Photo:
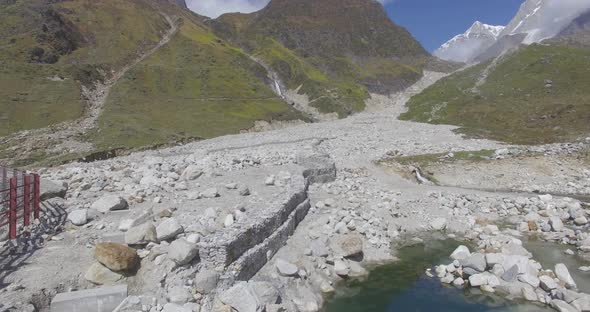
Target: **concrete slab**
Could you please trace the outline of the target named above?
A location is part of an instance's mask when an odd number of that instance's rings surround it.
[[[126,299],[128,294],[127,285],[116,285],[118,286],[107,287],[57,294],[52,301],[50,311],[53,312],[111,312],[116,309],[121,302]]]

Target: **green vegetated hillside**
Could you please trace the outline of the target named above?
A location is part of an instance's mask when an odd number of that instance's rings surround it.
[[[112,69],[116,69],[135,57],[139,51],[154,45],[159,39],[160,33],[166,29],[167,23],[162,16],[145,2],[137,0],[112,0],[104,1],[82,0],[60,1],[34,0],[2,0],[0,4],[0,86],[0,137],[16,131],[43,127],[64,121],[78,118],[83,112],[85,103],[81,99],[81,85],[91,86],[93,82],[108,76]]]
[[[401,116],[402,119],[439,124],[449,124],[461,126],[461,132],[469,135],[484,137],[514,143],[529,144],[557,142],[575,140],[590,133],[590,53],[590,47],[579,44],[569,44],[565,41],[555,41],[523,47],[495,62],[487,62],[456,73],[438,82],[408,102],[409,111]],[[487,68],[488,76],[483,78]],[[477,87],[478,81],[483,82]]]
[[[99,127],[90,138],[102,148],[126,146],[135,147],[190,137],[208,138],[230,133],[235,133],[253,126],[255,120],[306,119],[279,98],[265,83],[267,73],[265,69],[235,47],[215,35],[188,12],[177,12],[181,19],[178,32],[171,41],[133,69],[112,89],[103,113],[99,120]]]
[[[211,20],[190,12],[182,0],[0,0],[0,133],[0,137],[22,130],[44,127],[83,116],[87,104],[81,91],[82,87],[92,88],[97,82],[103,81],[156,45],[170,27],[165,15],[172,18],[179,27],[168,43],[127,72],[112,88],[96,127],[85,137],[99,149],[152,145],[193,137],[208,138],[251,128],[256,120],[308,119],[273,91],[266,66],[270,67],[288,88],[309,96],[312,105],[324,112],[336,112],[342,117],[362,110],[370,92],[386,93],[406,87],[421,78],[423,67],[433,59],[408,32],[391,21],[380,4],[372,0],[274,0],[259,13],[226,15],[216,20]]]
[[[262,11],[250,14],[227,14],[208,22],[219,36],[234,42],[268,66],[277,73],[286,87],[309,96],[311,104],[323,112],[336,112],[342,117],[362,110],[369,92],[388,93],[409,86],[421,77],[423,67],[431,58],[415,39],[404,29],[394,24],[387,16],[382,6],[376,2],[364,0],[301,0],[295,1],[273,0]]]

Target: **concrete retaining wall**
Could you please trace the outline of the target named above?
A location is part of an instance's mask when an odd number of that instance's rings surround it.
[[[106,287],[58,294],[52,299],[50,312],[111,312],[117,308],[122,301],[126,299],[128,294],[127,289],[127,285],[117,285],[119,286]]]
[[[326,183],[336,180],[336,166],[329,156],[316,154],[297,156],[297,164],[303,167],[302,176],[292,177],[292,195],[276,209],[261,209],[260,216],[252,216],[257,222],[249,228],[231,228],[208,239],[205,245],[200,248],[200,257],[203,264],[210,268],[224,267],[226,272],[221,279],[223,284],[229,288],[236,280],[248,280],[258,272],[287,241],[289,237],[294,233],[298,225],[306,216],[311,206],[309,201],[307,192],[310,184],[315,183]]]
[[[228,229],[212,237],[208,238],[207,247],[200,249],[199,255],[202,262],[206,265],[212,267],[216,267],[222,264],[225,268],[232,263],[250,249],[263,242],[275,232],[280,226],[284,224],[294,210],[303,202],[307,199],[307,194],[308,182],[301,177],[296,178],[295,184],[299,189],[284,203],[279,207],[275,209],[267,209],[262,211],[260,216],[250,216],[254,220],[258,221],[250,227],[246,229],[238,227]]]
[[[287,221],[262,243],[251,249],[231,265],[227,272],[237,272],[237,276],[233,277],[237,280],[247,281],[257,273],[280,248],[284,246],[288,239],[295,231],[298,225],[305,217],[311,207],[309,199],[307,199],[295,209],[289,217]]]

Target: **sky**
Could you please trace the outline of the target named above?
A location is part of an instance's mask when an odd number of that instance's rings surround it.
[[[490,25],[507,25],[517,12],[523,1],[519,0],[395,0],[391,3],[384,4],[389,16],[395,23],[404,27],[410,31],[414,37],[418,39],[426,49],[432,52],[454,36],[463,33],[477,20]]]
[[[428,50],[432,52],[442,44],[456,35],[465,32],[476,20],[493,25],[506,25],[516,13],[523,0],[378,0],[383,3],[389,16],[395,23],[408,29],[422,44]],[[211,17],[216,17],[223,13],[230,12],[252,12],[263,8],[269,0],[186,0],[190,8],[197,13]]]

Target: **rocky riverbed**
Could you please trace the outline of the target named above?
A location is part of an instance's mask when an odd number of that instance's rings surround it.
[[[383,169],[375,163],[391,154],[406,156],[464,151],[526,149],[485,140],[467,139],[455,134],[452,127],[399,121],[397,117],[407,99],[443,75],[429,72],[424,79],[404,93],[388,97],[375,96],[370,105],[374,110],[341,120],[295,126],[272,131],[228,136],[155,151],[149,151],[92,163],[75,163],[40,170],[48,190],[44,198],[45,217],[35,241],[4,242],[1,247],[3,272],[0,276],[0,311],[48,311],[56,294],[126,284],[125,299],[115,311],[319,311],[341,282],[366,276],[371,267],[397,260],[397,246],[409,237],[434,232],[476,243],[474,254],[502,253],[504,248],[524,254],[516,240],[523,235],[535,234],[546,240],[569,245],[572,251],[583,256],[589,251],[587,204],[574,199],[542,194],[523,195],[451,186],[423,185]],[[548,154],[567,149],[567,145],[539,146]],[[541,302],[551,307],[554,300],[563,300],[547,291]],[[562,193],[563,189],[548,184],[537,191]],[[572,162],[564,165],[576,172],[584,172],[581,163]],[[540,276],[553,276],[535,265]],[[577,184],[588,183],[588,177],[582,174]],[[488,263],[486,259],[485,268],[470,276],[487,272]],[[466,285],[470,277],[460,275]],[[529,183],[525,174],[521,183]]]

